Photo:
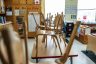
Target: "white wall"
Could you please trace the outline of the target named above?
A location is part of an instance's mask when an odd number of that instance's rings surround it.
[[[59,12],[64,12],[65,8],[65,0],[45,0],[45,15],[47,15],[47,13],[52,13],[53,15],[57,13],[57,12],[61,13]]]
[[[96,0],[78,0],[78,19],[82,21],[83,23],[83,20],[86,24],[88,22],[91,23],[96,22],[95,18],[96,16]],[[83,19],[83,16],[87,16],[86,20]]]

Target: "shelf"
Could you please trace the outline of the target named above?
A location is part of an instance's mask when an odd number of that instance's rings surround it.
[[[12,16],[6,15],[6,17],[13,17],[13,14]]]
[[[7,14],[3,13],[0,13],[0,16],[5,16]]]
[[[23,17],[27,15],[28,14],[24,15],[14,15],[17,17]]]
[[[94,24],[80,24],[83,25],[92,26],[96,26],[95,22]]]

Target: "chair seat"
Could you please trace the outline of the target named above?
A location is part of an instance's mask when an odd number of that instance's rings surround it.
[[[55,32],[53,31],[43,30],[39,30],[35,33],[38,35],[55,35]]]
[[[53,24],[52,26],[47,26],[47,31],[49,29],[54,30],[59,29],[57,30],[61,30],[61,27],[59,25],[57,29],[57,27],[54,28]],[[43,25],[39,25],[39,29],[40,28],[42,29],[46,27]]]

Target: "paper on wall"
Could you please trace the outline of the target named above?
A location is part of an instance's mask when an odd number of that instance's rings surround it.
[[[17,16],[19,15],[19,10],[18,9],[14,11],[16,17]]]

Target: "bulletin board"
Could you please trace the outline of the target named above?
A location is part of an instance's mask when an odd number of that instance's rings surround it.
[[[65,20],[68,21],[73,21],[77,20],[77,6],[78,0],[65,0]]]

